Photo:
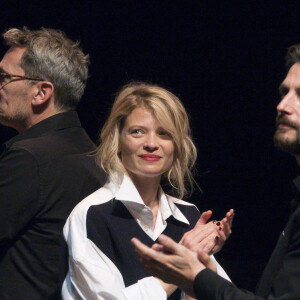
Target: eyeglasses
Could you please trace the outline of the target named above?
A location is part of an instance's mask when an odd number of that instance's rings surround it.
[[[34,78],[20,75],[16,75],[10,74],[7,73],[2,71],[1,73],[0,71],[0,85],[2,85],[0,89],[5,85],[13,81],[18,80],[28,80],[39,81],[43,81],[43,79],[38,78]],[[3,86],[3,83],[7,80],[10,80],[5,84]],[[16,78],[15,80],[13,79]]]

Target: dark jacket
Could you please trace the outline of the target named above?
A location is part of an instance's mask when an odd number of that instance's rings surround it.
[[[70,111],[55,115],[42,121],[6,142],[0,157],[0,299],[60,299],[60,280],[65,274],[66,258],[63,254],[64,250],[64,244],[62,236],[62,229],[66,219],[75,205],[86,196],[103,185],[105,178],[96,165],[93,157],[89,154],[95,147],[82,127],[75,111]]]
[[[255,294],[253,294],[245,290],[239,289],[210,270],[206,269],[199,273],[196,277],[194,284],[194,289],[197,299],[206,300],[220,299],[224,300],[228,299],[233,300],[275,299],[286,300],[300,300],[300,207],[299,203],[300,177],[294,181],[297,193],[294,202],[294,210],[289,219],[286,227],[280,236],[278,242],[264,271]]]

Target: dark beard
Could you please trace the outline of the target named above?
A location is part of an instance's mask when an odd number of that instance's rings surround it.
[[[273,138],[274,144],[275,147],[280,150],[283,151],[287,152],[293,155],[297,155],[300,154],[300,130],[299,128],[295,128],[296,132],[296,135],[294,139],[283,138],[282,135],[282,131],[281,129],[277,129],[275,133]]]
[[[282,113],[277,116],[276,121],[276,125],[277,129],[274,135],[273,139],[275,147],[279,149],[280,150],[287,152],[293,155],[295,155],[300,154],[300,128],[299,124],[291,121],[285,113]],[[291,139],[292,138],[284,138],[283,134],[288,131],[290,130],[295,130],[296,132],[295,137]],[[292,128],[289,129],[285,128],[280,128],[280,124],[283,124],[288,126]]]

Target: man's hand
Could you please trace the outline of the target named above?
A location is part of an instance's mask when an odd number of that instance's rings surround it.
[[[227,240],[231,233],[232,222],[234,217],[234,210],[230,209],[226,214],[224,218],[220,221],[212,221],[208,223],[206,222],[212,217],[212,211],[210,210],[202,213],[198,221],[193,229],[185,233],[182,238],[180,242],[189,249],[195,252],[199,251],[204,252],[208,254],[213,254],[221,250],[226,240]]]
[[[209,267],[216,271],[216,267],[214,263],[206,253],[201,252],[199,255],[201,261],[198,260],[197,254],[191,251],[182,245],[178,244],[168,237],[162,234],[158,239],[160,245],[157,245],[152,248],[148,247],[135,238],[131,240],[136,249],[136,251],[145,267],[148,270],[155,276],[161,279],[165,282],[174,284],[184,291],[184,292],[193,297],[194,296],[193,287],[193,282],[197,274],[205,268],[204,262]],[[158,251],[154,249],[160,249]]]

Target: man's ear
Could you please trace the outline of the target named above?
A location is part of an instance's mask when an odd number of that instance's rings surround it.
[[[33,106],[37,106],[45,104],[53,96],[54,92],[54,87],[52,83],[48,81],[40,81],[42,82],[38,82],[35,86],[34,92],[32,100],[32,104]]]

